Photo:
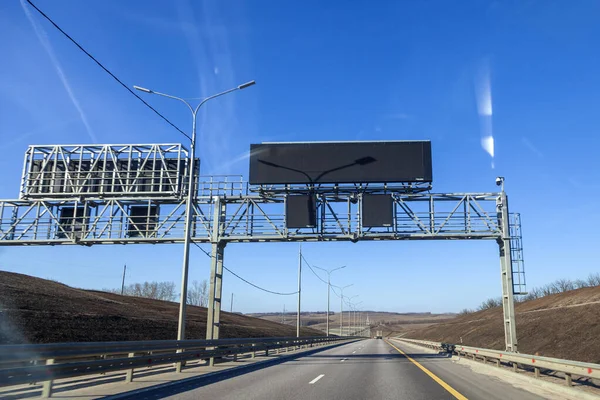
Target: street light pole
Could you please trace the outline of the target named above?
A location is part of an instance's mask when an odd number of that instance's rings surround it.
[[[358,297],[360,295],[353,295],[355,296],[347,297],[347,303],[350,309],[348,312],[349,312],[348,317],[348,333],[350,329],[351,315],[350,313],[352,308],[353,304],[351,304],[351,300],[354,298]]]
[[[217,97],[239,90],[244,89],[255,84],[255,81],[251,81],[228,90],[208,97],[204,99],[194,108],[187,101],[182,98],[158,92],[138,86],[134,86],[135,89],[149,94],[154,94],[183,102],[189,109],[192,114],[192,134],[190,142],[190,150],[188,164],[188,178],[186,208],[186,216],[184,230],[184,248],[182,272],[182,277],[179,314],[177,340],[185,340],[185,334],[186,305],[187,297],[187,289],[189,265],[189,258],[191,239],[191,232],[192,212],[195,188],[194,187],[194,177],[196,145],[196,126],[197,114],[202,105],[208,101]]]
[[[358,306],[364,302],[362,301],[353,304],[353,313],[354,311],[353,318],[353,323],[354,335],[356,335],[357,331],[357,318]],[[358,319],[360,319],[360,313],[358,313]]]
[[[331,281],[330,283],[331,273],[333,272],[340,269],[346,268],[346,266],[339,267],[329,270],[315,266],[312,267],[325,271],[328,275],[328,279],[327,306],[327,313],[326,332],[327,336],[330,336],[329,320],[330,308],[330,299]]]
[[[343,290],[347,288],[353,286],[353,284],[348,285],[343,287],[341,287],[335,286],[339,288],[341,292],[340,295],[340,336],[343,336]]]

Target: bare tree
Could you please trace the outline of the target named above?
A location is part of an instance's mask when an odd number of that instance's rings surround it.
[[[539,288],[534,288],[530,290],[527,296],[528,296],[528,299],[533,300],[542,297],[542,290]]]
[[[542,296],[540,297],[543,297],[558,293],[557,288],[554,284],[547,284],[540,288]]]
[[[577,280],[573,282],[575,290],[576,289],[585,288],[585,287],[589,287],[589,285],[587,281],[581,279],[577,279]]]
[[[502,305],[502,300],[499,296],[498,298],[491,298],[483,302],[478,308],[479,311],[485,310],[497,307],[501,305]]]
[[[588,276],[588,280],[587,281],[589,286],[592,287],[600,286],[600,273],[593,273]]]
[[[187,300],[188,304],[193,305],[199,306],[206,307],[208,303],[208,283],[206,279],[200,282],[194,280],[188,289]]]
[[[568,279],[560,279],[540,287],[530,289],[526,295],[516,296],[514,298],[517,303],[533,300],[543,297],[572,290],[588,287],[600,286],[600,273],[593,273],[588,276],[587,280],[578,279],[575,282]],[[502,304],[501,298],[492,298],[483,302],[476,310],[480,311],[503,305]],[[465,309],[458,314],[463,315],[474,311]]]
[[[173,301],[176,297],[175,286],[174,282],[146,282],[142,283],[134,283],[129,285],[124,288],[124,295],[169,301]],[[106,290],[113,293],[120,293],[120,290],[121,289]]]
[[[161,282],[158,284],[157,293],[157,298],[163,300],[172,301],[176,298],[175,283],[173,282]]]
[[[556,293],[561,293],[575,289],[575,287],[572,281],[568,279],[559,279],[553,283],[553,285],[556,291]]]

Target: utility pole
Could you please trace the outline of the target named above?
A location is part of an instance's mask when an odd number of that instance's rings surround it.
[[[234,294],[232,291],[231,298],[230,313],[233,313],[233,306],[234,298]]]
[[[125,294],[124,293],[124,288],[126,272],[126,265],[125,263],[123,273],[122,280],[121,295]]]
[[[301,244],[299,244],[299,256],[298,277],[298,296],[297,315],[297,319],[296,323],[297,327],[296,334],[297,332],[297,337],[300,337],[300,329],[301,319],[300,315],[301,309],[301,283],[302,261],[302,257]]]

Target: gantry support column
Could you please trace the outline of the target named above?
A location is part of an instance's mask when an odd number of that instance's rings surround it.
[[[513,352],[517,352],[517,344],[516,323],[514,303],[512,263],[510,236],[508,202],[506,194],[503,190],[497,200],[497,209],[499,221],[502,232],[502,237],[498,239],[500,254],[501,275],[502,285],[502,301],[506,351]]]
[[[208,340],[219,339],[220,329],[220,315],[222,304],[222,288],[223,262],[225,242],[220,240],[222,226],[225,220],[226,210],[226,203],[216,196],[214,198],[214,214],[211,238],[212,249],[211,250],[211,269],[209,287],[209,294],[207,314],[206,339]],[[209,359],[209,365],[214,365],[214,358]]]

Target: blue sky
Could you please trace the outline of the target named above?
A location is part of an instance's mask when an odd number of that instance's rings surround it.
[[[250,3],[238,1],[35,1],[37,5],[126,83],[186,97],[203,97],[255,78],[257,86],[208,103],[198,120],[202,174],[247,174],[247,161],[241,159],[251,143],[263,141],[428,139],[432,141],[435,192],[494,192],[494,177],[504,175],[512,211],[522,213],[527,277],[529,286],[541,285],[558,278],[581,278],[600,270],[595,251],[600,210],[596,205],[600,189],[598,167],[600,83],[599,25],[600,5],[594,1],[488,1],[274,2]],[[187,140],[122,88],[28,6],[16,1],[0,2],[0,164],[0,198],[17,198],[24,151],[31,144],[183,142]],[[349,266],[334,275],[334,284],[355,284],[346,293],[360,296],[363,308],[392,311],[456,311],[500,294],[499,264],[495,242],[440,242],[312,243],[302,247],[308,261],[322,267]],[[127,281],[168,280],[180,283],[181,245],[80,247],[0,247],[0,268],[56,280],[82,288],[119,287],[123,263],[128,265]],[[270,290],[295,291],[298,244],[230,244],[225,251],[225,266]],[[261,293],[225,273],[224,309],[234,291],[237,311],[248,312],[294,309],[295,299]],[[304,275],[303,309],[325,310],[326,287],[307,271]],[[150,96],[146,100],[188,132],[191,118],[181,103]],[[200,280],[208,277],[210,260],[194,248],[189,278]],[[483,149],[481,138],[493,131],[494,159]]]

